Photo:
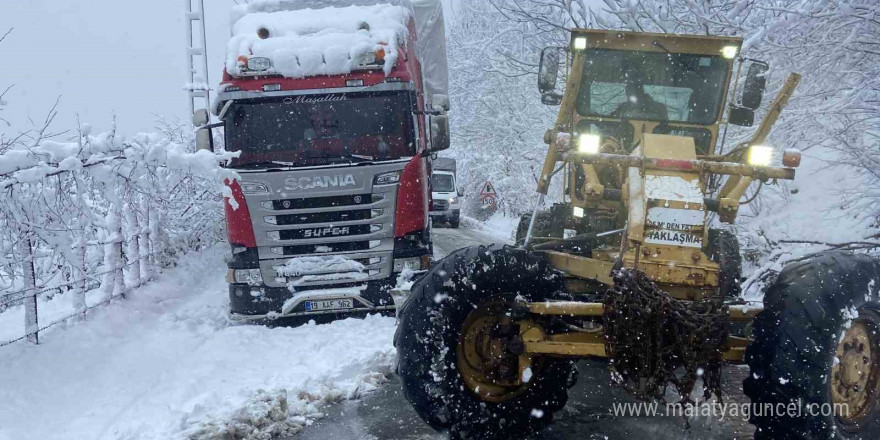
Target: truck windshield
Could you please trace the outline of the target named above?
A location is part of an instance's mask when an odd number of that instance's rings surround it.
[[[432,190],[436,192],[455,192],[454,183],[454,178],[452,174],[440,173],[433,173],[431,180],[432,186]]]
[[[717,119],[726,85],[730,61],[719,56],[658,52],[592,49],[586,52],[586,59],[576,106],[580,115],[668,122],[680,122],[705,125],[714,123]]]
[[[226,119],[226,147],[228,151],[240,151],[241,155],[230,165],[235,168],[278,166],[273,164],[304,166],[407,158],[415,155],[411,98],[407,92],[313,95],[303,95],[235,102]]]

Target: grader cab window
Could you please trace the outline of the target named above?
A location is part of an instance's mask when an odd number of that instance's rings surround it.
[[[581,115],[604,117],[699,124],[708,125],[717,121],[730,61],[718,56],[656,52],[593,49],[586,52],[586,60],[576,108]]]

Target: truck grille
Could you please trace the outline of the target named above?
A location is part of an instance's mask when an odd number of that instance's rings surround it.
[[[382,200],[383,196],[379,195],[365,194],[319,197],[276,200],[263,202],[263,207],[267,209],[276,210],[289,210],[310,209],[349,206],[365,205],[377,202]]]
[[[320,254],[324,253],[328,254],[346,252],[363,251],[371,249],[380,245],[380,240],[371,240],[369,241],[343,242],[335,243],[329,243],[314,245],[277,246],[271,248],[271,252],[277,255],[286,256],[312,254]]]
[[[292,214],[269,216],[265,218],[266,222],[277,225],[293,225],[317,223],[329,223],[351,221],[368,220],[373,217],[371,208],[358,210],[337,211],[314,213]]]
[[[436,211],[444,211],[448,209],[449,207],[449,202],[446,200],[434,200],[433,203],[433,210]]]
[[[328,238],[343,237],[368,234],[381,229],[381,225],[360,224],[358,225],[335,227],[330,226],[326,227],[317,227],[301,229],[285,230],[278,231],[278,238],[281,240],[298,240],[305,239]]]
[[[358,184],[347,188],[310,188],[295,192],[286,192],[285,187],[287,180],[324,172],[320,170],[265,173],[257,177],[271,188],[270,193],[246,197],[253,226],[258,256],[265,283],[270,287],[284,287],[289,282],[299,282],[298,286],[327,286],[350,282],[360,282],[390,278],[393,274],[394,230],[398,187],[394,185],[370,186],[376,173],[389,172],[405,166],[396,163],[364,167],[345,167],[343,172],[352,174]],[[347,258],[362,261],[366,267],[355,279],[344,279],[340,276],[305,277],[278,276],[274,267],[285,264],[287,259],[305,256],[325,256],[341,255]],[[327,274],[337,274],[337,270],[327,267]]]

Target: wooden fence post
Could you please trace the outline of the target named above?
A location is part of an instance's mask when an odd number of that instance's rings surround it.
[[[116,272],[114,283],[113,296],[117,296],[125,298],[126,286],[124,272],[125,262],[124,243],[123,220],[120,206],[114,206],[115,211],[114,214],[117,220],[115,234],[116,238],[113,247],[115,258],[117,265],[115,266]]]
[[[142,284],[139,258],[140,254],[139,248],[140,234],[138,223],[137,207],[134,203],[130,203],[124,206],[125,216],[125,224],[123,237],[128,240],[125,252],[127,259],[125,260],[127,264],[129,277],[128,288],[133,289],[138,287]]]
[[[121,208],[118,204],[114,204],[110,209],[107,215],[106,226],[106,240],[104,246],[104,261],[103,268],[105,273],[102,282],[101,288],[104,293],[103,296],[105,300],[109,300],[115,296],[123,296],[125,291],[124,269],[123,241]]]
[[[143,214],[142,219],[139,219],[139,250],[140,272],[142,284],[150,281],[153,277],[151,261],[151,250],[150,229],[149,220],[151,211],[147,198],[141,201],[141,210]]]
[[[30,293],[24,297],[25,317],[25,329],[27,340],[35,344],[39,344],[39,326],[37,304],[37,299],[36,282],[34,266],[33,245],[30,231],[26,231],[22,250],[21,251],[21,265],[23,273],[25,291]]]
[[[87,306],[86,301],[87,278],[86,267],[87,240],[84,229],[82,234],[73,245],[73,253],[74,261],[72,265],[73,267],[71,271],[74,284],[73,299],[72,303],[75,311],[80,314],[84,314]]]

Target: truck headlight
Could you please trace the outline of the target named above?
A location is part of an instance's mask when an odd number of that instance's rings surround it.
[[[271,59],[264,57],[249,57],[247,61],[247,66],[248,70],[255,71],[264,71],[269,70],[272,66]]]
[[[447,201],[451,204],[454,204],[458,202],[458,199],[456,197],[452,197]]]
[[[268,187],[265,184],[252,182],[241,182],[240,185],[243,194],[249,195],[258,194],[264,194],[269,193]]]
[[[578,152],[586,154],[595,154],[599,153],[600,149],[600,136],[593,134],[580,134],[578,141]]]
[[[747,160],[750,165],[759,166],[766,166],[770,165],[773,155],[773,148],[766,146],[756,145],[749,148]]]
[[[373,183],[375,185],[385,185],[398,183],[400,179],[400,171],[394,171],[375,175]]]
[[[261,273],[261,269],[247,269],[243,270],[234,270],[235,283],[239,283],[253,285],[259,285],[263,282]]]

